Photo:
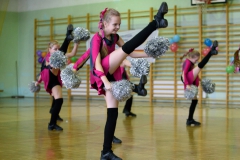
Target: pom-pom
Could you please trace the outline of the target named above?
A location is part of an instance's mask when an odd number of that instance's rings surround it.
[[[189,90],[187,87],[184,92],[184,94],[185,98],[190,100],[196,97],[198,93],[198,87],[194,85],[191,85]]]
[[[210,79],[202,79],[201,83],[203,91],[206,93],[210,94],[214,92],[215,92],[215,83],[212,83]]]
[[[88,40],[90,37],[90,33],[87,29],[80,27],[78,27],[74,29],[72,33],[73,37],[74,37],[73,42],[76,43],[77,43],[82,40]]]
[[[112,86],[111,90],[113,95],[115,98],[117,100],[121,102],[121,101],[125,101],[129,99],[131,97],[132,89],[132,84],[127,80],[119,80],[121,81],[117,81],[111,82]]]
[[[74,64],[69,64],[66,68],[62,70],[60,75],[61,77],[61,79],[65,87],[68,89],[78,88],[80,86],[81,82],[80,76],[76,73],[74,73],[72,69]]]
[[[141,78],[140,77],[143,75],[148,75],[149,73],[150,67],[150,63],[146,60],[148,59],[140,58],[132,58],[130,59],[131,65],[130,72],[133,76]]]
[[[35,92],[39,92],[41,88],[41,86],[39,85],[35,86],[36,81],[32,81],[29,85],[29,87],[30,91],[34,93]]]
[[[54,68],[62,68],[66,66],[67,62],[67,58],[64,54],[64,53],[60,51],[55,51],[57,52],[52,53],[49,59],[49,63],[51,67],[52,66]]]
[[[162,37],[157,37],[152,39],[147,42],[145,47],[144,48],[145,53],[150,57],[157,58],[158,58],[163,55],[164,55],[167,50],[169,49],[170,45],[169,39]]]

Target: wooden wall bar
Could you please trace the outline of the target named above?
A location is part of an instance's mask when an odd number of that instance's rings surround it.
[[[179,102],[186,101],[183,96],[183,85],[180,79],[181,73],[181,67],[182,63],[179,58],[192,47],[201,52],[206,47],[203,41],[207,38],[219,41],[219,55],[212,57],[209,62],[199,75],[201,79],[205,78],[209,78],[216,83],[216,92],[211,95],[203,95],[201,87],[199,89],[199,103],[240,103],[239,95],[240,85],[238,82],[238,74],[227,74],[225,70],[230,63],[230,59],[238,48],[240,31],[240,24],[234,21],[234,15],[240,10],[240,5],[218,4],[220,5],[208,5],[208,13],[203,13],[199,12],[197,6],[186,8],[179,8],[175,6],[169,9],[169,12],[166,16],[169,22],[169,27],[164,29],[159,29],[159,35],[164,37],[171,38],[175,35],[179,35],[182,39],[178,43],[178,50],[174,53],[169,50],[164,56],[156,60],[156,63],[151,64],[150,73],[148,77],[148,83],[146,87],[148,88],[148,95],[145,97],[134,96],[139,100],[152,102],[157,101],[170,101]],[[99,15],[92,15],[89,13],[76,17],[70,15],[64,18],[56,19],[52,17],[48,20],[34,20],[35,27],[34,36],[35,34],[34,53],[38,50],[46,51],[47,45],[50,40],[57,40],[61,43],[64,40],[67,24],[73,24],[75,28],[78,26],[85,27],[94,33],[98,30],[97,27],[99,19]],[[122,21],[122,27],[120,31],[143,28],[147,21],[154,19],[153,16],[157,11],[155,8],[151,8],[143,11],[133,11],[129,9],[125,12],[121,13]],[[69,99],[74,98],[80,98],[89,99],[97,97],[97,92],[89,88],[89,65],[85,65],[81,70],[81,75],[83,81],[79,89],[73,90],[68,90],[63,87],[63,93],[64,97]],[[35,53],[34,78],[40,73],[40,66]],[[84,42],[79,45],[77,57],[80,57],[86,50],[86,46]],[[50,97],[43,88],[35,97]],[[135,83],[139,82],[138,78],[131,77],[131,81]],[[73,48],[70,44],[68,52]],[[204,57],[201,55],[200,60]]]

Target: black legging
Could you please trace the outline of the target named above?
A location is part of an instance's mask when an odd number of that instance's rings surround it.
[[[65,38],[63,43],[59,49],[60,51],[64,52],[64,56],[67,52],[67,51],[70,41],[66,38]]]
[[[118,108],[108,108],[107,111],[108,109],[107,119],[105,127],[104,135],[103,154],[104,154],[110,151],[112,147],[112,143],[113,137],[115,130],[118,114]],[[122,46],[122,50],[127,54],[129,54],[145,41],[152,32],[156,30],[156,21],[154,20],[151,22],[141,31],[130,40]],[[112,107],[114,107],[113,105]]]
[[[196,105],[197,107],[198,100],[192,100],[192,102],[189,109],[189,113],[188,120],[193,120],[193,116],[195,111]]]
[[[49,124],[52,125],[56,125],[58,116],[60,112],[63,102],[63,98],[57,98],[59,99],[55,99],[54,105],[52,111],[50,122]]]
[[[115,130],[117,121],[118,113],[118,108],[107,108],[107,118],[104,131],[104,137],[103,150],[103,154],[104,154],[110,151],[112,147],[112,143]]]
[[[130,54],[131,53],[147,39],[152,32],[156,30],[156,21],[154,20],[151,22],[141,31],[130,40],[127,42],[122,46],[122,50],[127,54]]]

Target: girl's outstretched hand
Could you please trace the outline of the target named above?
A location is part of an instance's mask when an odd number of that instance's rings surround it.
[[[75,74],[77,71],[76,69],[72,69],[72,70]]]
[[[35,82],[35,86],[38,86],[39,84],[39,82]]]

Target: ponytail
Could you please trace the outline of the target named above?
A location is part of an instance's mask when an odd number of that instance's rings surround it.
[[[194,51],[194,48],[190,48],[192,49],[188,49],[190,50],[184,54],[182,54],[184,55],[180,57],[181,62],[182,60],[185,56],[187,56],[190,52]]]
[[[104,10],[100,12],[100,20],[98,26],[99,30],[100,28],[102,38],[104,38],[103,24],[103,21],[104,15],[106,12],[108,8],[105,8]]]

